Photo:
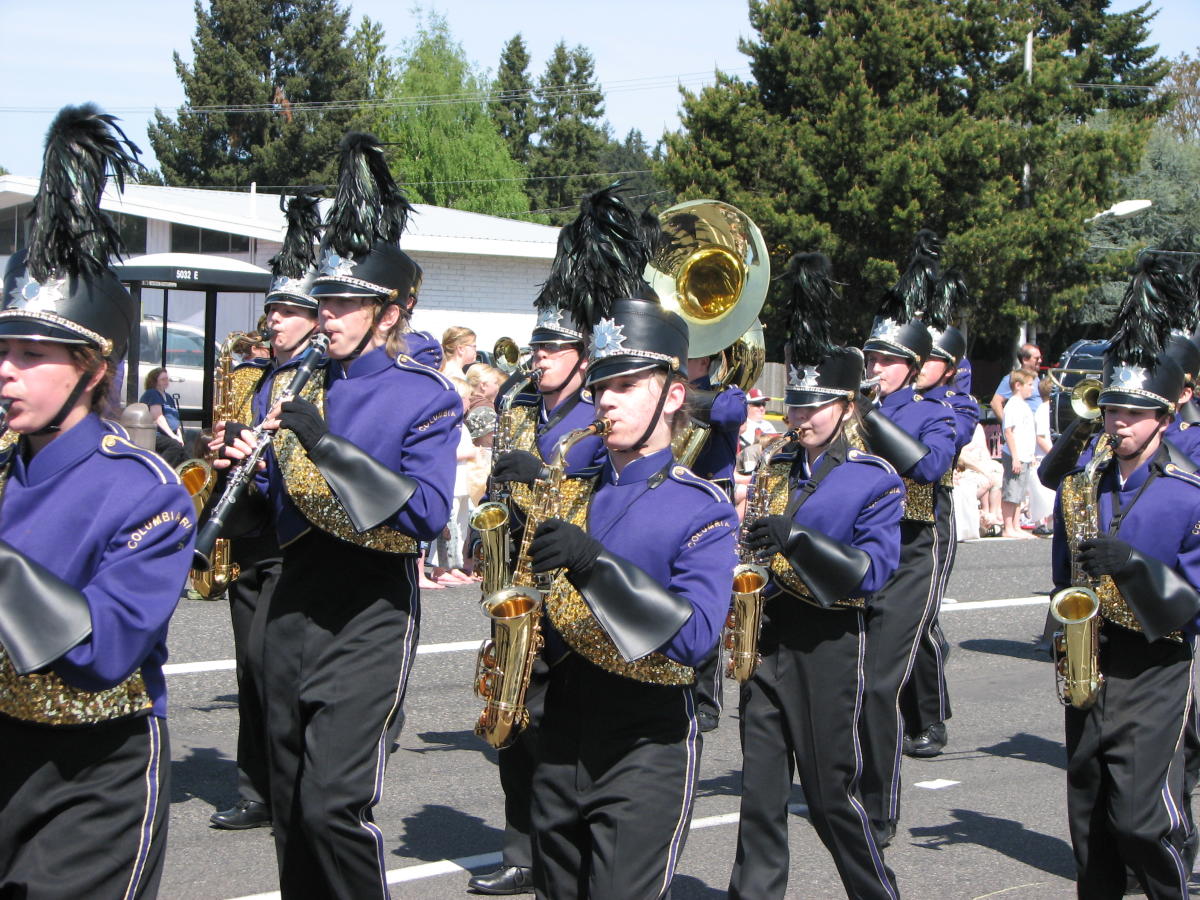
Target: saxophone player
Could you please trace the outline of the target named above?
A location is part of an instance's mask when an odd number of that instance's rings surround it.
[[[607,457],[589,500],[571,522],[552,517],[539,527],[530,548],[533,572],[558,573],[546,597],[544,656],[550,668],[533,789],[534,879],[538,897],[657,898],[668,893],[689,823],[701,741],[695,710],[693,668],[714,644],[729,604],[733,570],[736,514],[720,489],[675,463],[671,451],[672,428],[686,426],[684,364],[687,357],[687,325],[652,299],[620,299],[594,324],[587,378],[596,396],[597,415],[612,423],[605,440]]]
[[[512,520],[522,521],[530,492],[523,482],[535,476],[550,459],[560,438],[595,421],[596,414],[591,392],[584,387],[589,329],[583,312],[573,313],[576,292],[598,280],[584,273],[599,256],[593,239],[602,234],[616,245],[622,238],[607,227],[607,223],[622,222],[630,233],[636,233],[636,218],[618,191],[610,188],[585,196],[578,217],[562,230],[551,273],[535,301],[537,321],[529,342],[532,354],[530,374],[519,370],[499,389],[495,406],[507,446],[494,460],[491,483],[512,484],[509,505]],[[525,697],[531,722],[513,744],[498,751],[498,768],[505,799],[505,833],[501,864],[496,870],[472,876],[467,885],[472,891],[493,896],[532,891],[533,854],[530,831],[530,792],[535,765],[538,730],[546,681],[546,664],[538,657]],[[567,457],[567,475],[589,478],[598,472],[606,454],[602,438],[589,435],[573,447]],[[513,547],[519,546],[521,531],[518,526],[513,533]],[[627,277],[640,278],[640,272],[628,272]]]
[[[243,507],[255,507],[254,512],[239,510],[239,517],[246,525],[230,538],[230,556],[240,572],[228,588],[238,687],[238,729],[237,748],[238,798],[232,807],[212,813],[209,824],[217,829],[240,830],[271,825],[266,744],[266,725],[262,691],[262,660],[265,617],[282,565],[282,553],[261,495],[245,500]],[[215,453],[223,452],[225,435],[239,435],[244,428],[258,424],[267,413],[265,396],[260,389],[280,372],[293,366],[317,329],[317,301],[308,294],[314,276],[320,225],[318,200],[314,195],[297,194],[286,205],[287,230],[281,250],[270,262],[273,278],[264,303],[265,327],[269,334],[270,359],[249,358],[231,371],[221,422],[214,423],[214,439],[209,448]]]
[[[1068,813],[1080,898],[1120,897],[1125,890],[1127,867],[1149,897],[1186,898],[1195,836],[1184,790],[1184,733],[1192,702],[1193,644],[1200,598],[1200,479],[1188,457],[1164,439],[1184,384],[1183,370],[1163,349],[1171,323],[1179,320],[1180,280],[1170,260],[1147,253],[1127,289],[1117,319],[1121,324],[1106,355],[1099,399],[1104,433],[1087,472],[1074,469],[1059,486],[1053,543],[1055,588],[1071,586],[1074,566],[1095,583],[1100,615],[1099,668],[1104,678],[1088,708],[1065,707]]]
[[[745,544],[762,559],[769,558],[771,573],[759,646],[761,662],[741,690],[742,794],[736,858],[729,885],[730,898],[783,898],[788,885],[788,800],[794,767],[803,786],[812,824],[834,860],[848,896],[859,898],[897,898],[896,882],[874,837],[858,788],[861,766],[857,730],[864,689],[864,599],[884,584],[896,569],[900,555],[899,530],[903,484],[890,463],[848,446],[844,426],[852,418],[864,368],[859,350],[832,346],[827,335],[830,307],[837,300],[825,256],[806,254],[793,257],[785,274],[791,291],[791,322],[804,323],[789,336],[791,375],[785,398],[788,426],[796,436],[756,472],[749,506],[770,513],[744,523]]]
[[[264,429],[279,428],[260,480],[267,488],[283,558],[281,575],[265,619],[264,670],[273,821],[282,897],[388,897],[383,838],[371,814],[380,797],[384,766],[399,729],[406,686],[416,647],[420,616],[416,561],[420,542],[433,539],[448,521],[462,403],[445,377],[405,355],[408,298],[419,281],[420,267],[397,246],[411,207],[387,169],[381,144],[371,135],[348,134],[342,143],[338,190],[326,224],[318,270],[309,294],[317,299],[320,330],[329,337],[327,369],[314,375],[298,398],[279,403],[291,381],[283,367],[264,389],[270,409]],[[225,451],[236,459],[251,453],[246,430]]]

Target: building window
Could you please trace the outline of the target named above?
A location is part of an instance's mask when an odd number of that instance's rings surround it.
[[[147,245],[146,230],[146,218],[139,216],[117,215],[116,224],[127,255],[145,254]]]
[[[33,206],[31,202],[26,202],[0,211],[0,254],[12,254],[23,248],[26,243],[26,217]]]
[[[248,236],[182,225],[175,224],[171,225],[171,252],[215,254],[223,255],[249,252],[249,241]]]
[[[171,252],[200,253],[200,237],[201,229],[191,226],[171,224]]]

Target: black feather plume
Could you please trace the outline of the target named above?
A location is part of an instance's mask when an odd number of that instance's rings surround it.
[[[839,300],[832,277],[830,260],[824,255],[817,253],[795,254],[789,261],[782,276],[786,286],[788,307],[788,342],[791,364],[795,366],[815,365],[833,350],[830,328],[833,307]]]
[[[1137,261],[1135,274],[1126,289],[1116,317],[1117,331],[1113,338],[1110,351],[1116,360],[1122,363],[1150,368],[1166,344],[1170,332],[1189,312],[1192,302],[1187,290],[1186,281],[1177,264],[1170,258],[1162,254],[1143,253]]]
[[[960,272],[956,270],[950,270],[939,279],[931,294],[926,312],[926,323],[942,332],[953,323],[956,314],[968,306],[970,301],[969,292]]]
[[[121,253],[123,246],[114,223],[99,207],[107,178],[114,177],[123,191],[126,178],[134,175],[139,150],[116,124],[115,117],[102,113],[93,103],[75,107],[66,107],[58,113],[47,134],[41,180],[31,213],[33,224],[27,259],[28,272],[37,282],[44,282],[56,272],[60,275],[95,274],[107,268],[112,257]]]
[[[319,198],[313,193],[299,193],[286,202],[284,197],[280,197],[280,205],[286,216],[287,226],[281,250],[268,261],[273,275],[301,280],[316,264],[316,243],[319,239],[321,226],[319,210]]]
[[[923,228],[916,235],[908,263],[897,284],[886,292],[880,306],[879,315],[904,323],[927,311],[934,288],[940,277],[939,258],[940,252],[940,240],[935,232]]]
[[[1197,260],[1189,266],[1186,276],[1186,280],[1188,292],[1192,299],[1194,304],[1200,305],[1200,260]]]
[[[324,244],[343,257],[362,257],[378,242],[396,243],[406,228],[408,217],[414,210],[403,190],[397,185],[388,168],[381,143],[373,135],[351,131],[341,141],[338,184],[326,225]]]
[[[618,183],[584,196],[577,218],[560,231],[556,256],[551,272],[534,303],[538,310],[561,308],[568,310],[577,322],[590,327],[601,318],[611,315],[612,302],[618,299],[639,296],[644,292],[643,273],[650,257],[650,249],[656,239],[648,224],[633,213],[624,200]]]

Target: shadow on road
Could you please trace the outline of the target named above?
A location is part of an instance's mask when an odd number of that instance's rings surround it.
[[[964,640],[958,643],[961,648],[968,651],[1000,655],[1040,662],[1048,662],[1046,654],[1036,648],[1032,640],[1027,642],[1002,639],[979,638]]]
[[[979,747],[979,752],[1006,758],[1018,759],[1047,765],[1066,770],[1066,748],[1061,742],[1049,740],[1037,735],[1026,733],[1018,733],[999,743],[986,747]]]
[[[741,791],[741,771],[729,770],[725,774],[700,780],[697,785],[696,792],[696,797],[725,796],[739,796]]]
[[[417,733],[416,737],[427,746],[423,747],[405,747],[409,752],[422,753],[449,751],[472,751],[482,753],[490,762],[496,763],[498,751],[476,736],[473,731],[462,730],[460,731],[429,731]]]
[[[480,818],[447,806],[426,804],[418,812],[404,817],[400,846],[392,852],[396,857],[434,861],[478,854],[489,849],[500,850],[503,840],[503,831],[488,825]]]
[[[224,809],[232,805],[237,799],[237,762],[214,747],[191,748],[187,758],[171,761],[171,803],[182,803],[194,798],[200,800],[216,809]]]
[[[715,889],[699,879],[691,876],[678,875],[672,880],[670,896],[673,900],[715,900],[726,897],[726,891],[722,889]]]
[[[935,850],[954,844],[973,844],[993,850],[1019,862],[1059,877],[1073,880],[1075,872],[1072,849],[1067,841],[1030,830],[1019,822],[986,815],[971,810],[953,809],[949,812],[957,820],[943,825],[909,828],[915,847]]]

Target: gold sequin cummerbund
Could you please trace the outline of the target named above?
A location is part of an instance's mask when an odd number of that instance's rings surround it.
[[[153,705],[139,670],[114,687],[99,691],[89,691],[71,686],[53,672],[17,675],[7,654],[0,646],[0,713],[22,721],[55,726],[89,725],[147,712]]]
[[[929,483],[919,483],[907,477],[903,477],[906,492],[901,519],[906,521],[933,524],[935,520],[935,484]]]

